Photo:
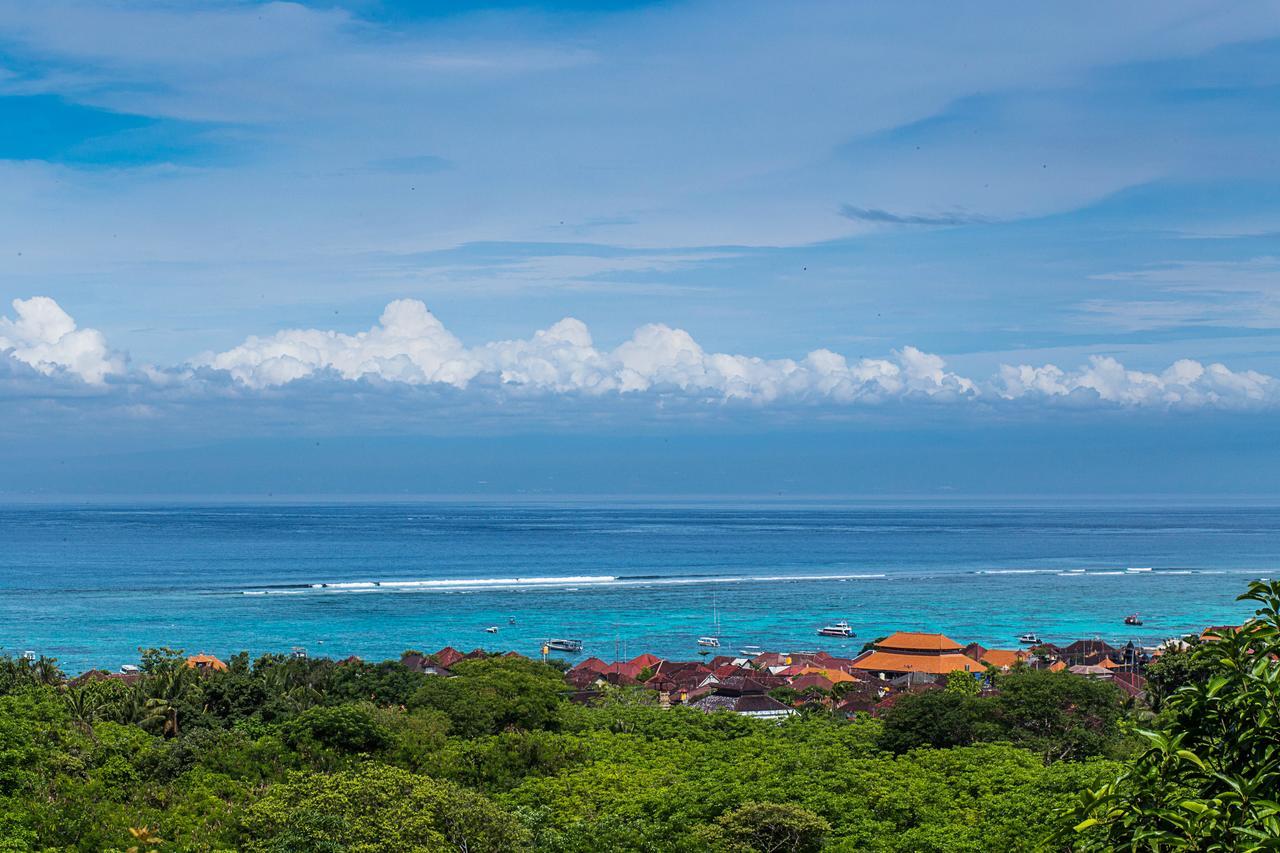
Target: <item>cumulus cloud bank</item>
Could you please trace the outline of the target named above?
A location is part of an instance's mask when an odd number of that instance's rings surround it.
[[[108,375],[124,372],[123,359],[109,350],[104,335],[95,329],[78,329],[75,322],[52,298],[37,296],[26,300],[14,299],[11,304],[16,316],[12,319],[0,315],[0,353],[25,364],[46,375],[67,373],[91,384],[103,384]]]
[[[781,399],[824,398],[843,403],[909,395],[954,397],[976,394],[974,383],[946,370],[942,359],[908,346],[887,359],[862,359],[854,363],[828,350],[816,350],[800,361],[706,352],[687,332],[660,324],[642,325],[628,341],[609,351],[597,348],[585,323],[569,317],[523,340],[499,341],[468,349],[417,300],[397,300],[386,307],[377,326],[353,335],[321,330],[287,330],[268,338],[252,337],[230,351],[202,356],[194,364],[225,371],[251,388],[274,386],[329,370],[349,380],[368,378],[413,384],[443,383],[463,389],[479,376],[494,376],[502,385],[525,390],[596,395],[668,390],[719,398],[766,403]]]
[[[598,348],[584,322],[569,317],[526,338],[466,347],[421,301],[405,299],[391,302],[371,329],[353,334],[319,329],[285,330],[269,337],[250,337],[231,350],[201,355],[183,368],[146,367],[129,374],[137,383],[172,389],[212,372],[251,393],[313,379],[466,389],[477,385],[523,395],[673,395],[709,401],[741,401],[762,405],[784,403],[873,404],[893,400],[928,400],[943,403],[1010,404],[1017,401],[1161,408],[1262,408],[1280,404],[1280,381],[1261,373],[1183,359],[1159,373],[1130,370],[1113,358],[1095,355],[1085,366],[1069,371],[1054,365],[1002,365],[995,376],[980,382],[949,370],[943,358],[906,345],[885,357],[854,360],[822,348],[797,360],[707,352],[688,332],[661,324],[644,325],[614,349]],[[51,298],[14,300],[15,319],[0,317],[0,352],[46,375],[63,374],[101,385],[111,375],[125,373],[125,358],[110,351],[100,331],[80,328]]]

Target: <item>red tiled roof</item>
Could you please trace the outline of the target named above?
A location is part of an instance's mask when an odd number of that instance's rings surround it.
[[[446,646],[428,657],[433,657],[437,663],[447,668],[452,666],[465,657],[460,651],[449,646]]]
[[[603,672],[605,674],[621,674],[626,676],[633,680],[645,667],[643,665],[632,662],[617,662],[606,666]]]
[[[632,659],[628,662],[632,664],[637,664],[639,669],[647,667],[653,667],[662,662],[662,659],[650,653],[644,653]]]
[[[793,679],[790,683],[791,688],[798,691],[803,691],[812,687],[816,687],[825,691],[829,691],[834,685],[832,681],[821,675],[815,674],[806,674]]]
[[[604,661],[596,657],[590,657],[571,668],[570,672],[587,670],[599,673],[607,670],[608,666]]]

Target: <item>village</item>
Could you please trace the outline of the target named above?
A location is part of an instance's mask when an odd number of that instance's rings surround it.
[[[825,651],[767,652],[751,655],[725,654],[698,660],[671,660],[647,652],[626,660],[608,662],[593,656],[573,664],[557,659],[547,661],[565,668],[566,698],[589,705],[614,690],[652,691],[653,703],[663,708],[682,706],[707,713],[723,711],[758,719],[780,719],[808,710],[821,709],[850,718],[860,713],[880,716],[903,696],[945,689],[958,680],[973,679],[973,693],[993,692],[998,676],[1018,668],[1062,672],[1110,683],[1128,697],[1142,702],[1146,693],[1146,667],[1171,649],[1187,648],[1189,639],[1207,643],[1237,626],[1209,626],[1197,638],[1171,639],[1154,648],[1139,647],[1131,641],[1120,647],[1099,639],[1080,639],[1064,646],[1046,642],[1024,649],[987,648],[975,643],[964,645],[942,634],[900,631],[876,640],[852,657],[833,655]],[[478,648],[466,653],[447,645],[433,653],[405,651],[399,664],[412,672],[449,679],[458,662],[498,656],[524,658],[517,652],[493,652]],[[137,665],[124,665],[119,673],[93,669],[69,681],[72,686],[107,679],[134,683],[143,676]],[[224,671],[228,664],[214,655],[202,653],[186,657],[186,667],[202,672]],[[292,656],[306,657],[304,650],[294,649]],[[338,664],[361,661],[352,655]]]

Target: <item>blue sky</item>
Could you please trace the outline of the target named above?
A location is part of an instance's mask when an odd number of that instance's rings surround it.
[[[277,478],[301,491],[412,491],[380,464],[340,464],[312,479],[316,441],[341,443],[346,460],[450,444],[451,480],[422,490],[464,492],[494,460],[538,456],[544,469],[566,471],[560,491],[772,492],[770,476],[727,476],[771,453],[797,475],[785,492],[1089,492],[1079,472],[1094,469],[1099,491],[1265,493],[1280,471],[1271,431],[1280,400],[1280,12],[1268,4],[1188,2],[961,7],[944,3],[502,3],[0,2],[0,460],[12,463],[0,494],[128,490],[129,472],[153,472],[144,491],[236,490],[221,474],[165,479],[176,459],[212,456],[268,475],[243,480],[251,493]],[[656,474],[649,484],[609,474],[673,445],[671,461],[723,447],[720,467],[652,464],[642,470],[692,470],[688,481]],[[546,442],[576,436],[585,443],[631,435],[650,450],[594,451],[576,465]],[[1179,437],[1091,468],[1079,455],[1088,446],[1136,447],[1154,433]],[[992,452],[1011,447],[1019,473],[992,477]],[[823,472],[802,447],[828,447],[837,473]],[[922,464],[941,445],[954,450],[956,465]],[[503,489],[538,489],[546,476],[529,472]]]

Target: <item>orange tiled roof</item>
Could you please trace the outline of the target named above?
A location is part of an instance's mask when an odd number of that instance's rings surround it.
[[[877,649],[890,650],[939,651],[959,651],[964,647],[942,634],[935,634],[911,632],[895,632],[877,644]]]
[[[1054,662],[1048,667],[1049,671],[1058,672],[1066,669],[1067,667],[1066,663],[1060,660]]]
[[[853,667],[861,670],[875,672],[920,672],[932,674],[945,674],[956,670],[972,672],[982,672],[981,665],[967,656],[957,653],[934,655],[904,654],[876,649],[853,663]]]
[[[186,659],[186,665],[191,668],[204,669],[211,669],[215,671],[224,671],[228,668],[225,663],[216,657],[211,655],[201,653],[196,655],[191,656]]]
[[[833,683],[852,682],[860,681],[859,679],[841,669],[826,669],[821,672],[822,675]]]
[[[981,658],[981,662],[988,663],[994,666],[1002,668],[1014,666],[1018,662],[1025,660],[1027,656],[1025,652],[1017,650],[987,649]]]

